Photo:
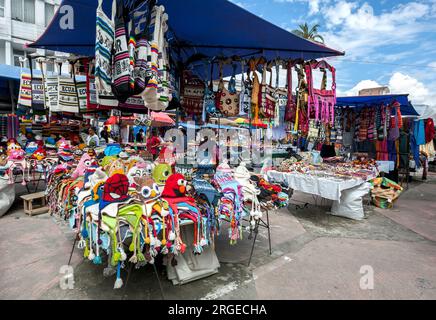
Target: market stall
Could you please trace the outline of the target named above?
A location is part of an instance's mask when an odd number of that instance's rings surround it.
[[[163,256],[170,281],[181,284],[218,272],[219,264],[215,254],[214,239],[220,231],[225,233],[236,250],[243,233],[258,233],[259,225],[269,228],[268,215],[264,222],[264,213],[287,204],[287,193],[280,185],[267,182],[262,175],[251,171],[242,163],[229,165],[219,157],[230,153],[225,150],[242,146],[252,150],[266,152],[272,125],[280,128],[280,132],[303,119],[307,109],[293,93],[292,68],[301,68],[310,76],[313,69],[327,67],[334,75],[334,69],[324,61],[311,60],[343,53],[298,37],[263,20],[228,1],[107,1],[64,0],[62,5],[72,7],[75,16],[80,16],[73,28],[62,28],[65,13],[58,12],[46,32],[31,47],[72,53],[63,63],[70,65],[70,75],[50,76],[43,72],[41,76],[21,74],[19,108],[41,123],[51,123],[52,116],[82,122],[79,130],[86,145],[75,144],[67,138],[56,144],[57,162],[50,166],[47,176],[47,195],[51,214],[64,218],[76,233],[76,243],[83,252],[84,258],[101,265],[103,255],[109,256],[105,275],[116,275],[115,289],[122,287],[121,270],[153,264],[157,256]],[[143,127],[153,135],[158,127],[189,131],[190,121],[201,128],[211,130],[218,138],[216,142],[218,163],[200,163],[188,170],[183,163],[175,163],[169,141],[155,143],[159,138],[152,135],[144,146],[153,152],[151,160],[132,138],[132,127]],[[90,126],[100,127],[106,122],[120,127],[119,142],[102,143],[92,128],[85,134]],[[322,118],[333,107],[335,86],[329,91],[312,91],[330,105],[323,107]],[[288,71],[287,88],[272,83],[272,73],[278,78],[282,69]],[[188,150],[195,158],[203,141],[187,142]],[[242,140],[223,134],[222,130],[236,130]],[[236,86],[236,73],[244,73],[243,81]],[[164,113],[167,109],[176,109],[175,119]],[[161,148],[171,150],[162,157],[155,150]],[[223,79],[232,75],[231,81],[225,87]],[[219,80],[218,89],[213,86],[214,80]],[[47,62],[41,59],[42,70]]]

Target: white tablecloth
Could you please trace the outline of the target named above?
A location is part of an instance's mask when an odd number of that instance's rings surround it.
[[[309,174],[291,173],[286,173],[272,170],[267,172],[267,176],[269,181],[277,183],[284,183],[291,188],[295,190],[319,196],[331,200],[340,201],[342,192],[345,190],[351,189],[365,183],[365,181],[361,179],[347,179],[347,180],[331,178],[326,178],[315,176]]]
[[[348,180],[321,177],[308,174],[290,173],[286,173],[275,171],[268,171],[267,175],[269,182],[284,183],[289,187],[295,190],[319,196],[328,199],[333,200],[333,205],[330,214],[361,221],[364,217],[364,213],[362,201],[362,197],[370,191],[371,185],[362,179],[346,179]]]

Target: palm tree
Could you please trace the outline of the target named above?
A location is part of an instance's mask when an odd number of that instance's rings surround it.
[[[303,38],[316,42],[324,44],[324,38],[320,35],[318,33],[318,28],[321,26],[318,24],[316,24],[310,28],[308,24],[304,23],[299,25],[299,29],[296,29],[292,31],[292,33]]]

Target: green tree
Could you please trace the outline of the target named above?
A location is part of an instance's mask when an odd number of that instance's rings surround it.
[[[315,24],[315,25],[311,27],[306,23],[299,25],[299,29],[296,29],[291,32],[294,33],[294,34],[303,38],[316,42],[324,44],[324,38],[319,34],[318,33],[318,29],[320,26],[319,24]]]

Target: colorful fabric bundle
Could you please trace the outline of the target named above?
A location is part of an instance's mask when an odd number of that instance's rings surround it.
[[[77,113],[79,112],[79,102],[75,83],[74,79],[69,78],[60,76],[58,80],[58,88],[59,92],[58,97],[58,107],[60,112],[64,112]]]
[[[371,195],[374,205],[380,208],[387,209],[392,208],[395,201],[400,195],[404,189],[400,185],[388,179],[383,177],[384,178],[377,178],[370,181],[372,187],[371,191]]]

